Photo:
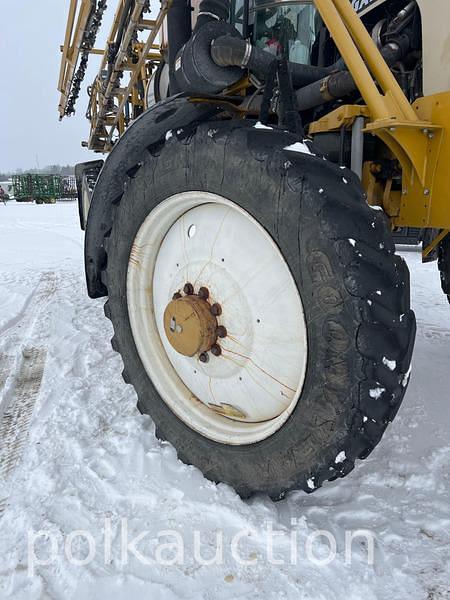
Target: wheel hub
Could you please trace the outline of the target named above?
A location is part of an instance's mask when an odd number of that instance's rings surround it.
[[[180,354],[190,357],[207,352],[215,345],[218,334],[218,325],[216,317],[213,313],[211,305],[201,295],[190,294],[182,297],[175,297],[167,306],[164,313],[164,327],[166,336],[173,349]]]
[[[212,194],[197,191],[178,194],[160,203],[145,219],[135,239],[127,276],[127,298],[130,321],[139,354],[147,372],[164,401],[187,425],[210,439],[227,444],[253,443],[269,436],[285,422],[296,405],[306,372],[307,342],[303,309],[296,283],[282,254],[265,229],[250,215],[229,200]]]

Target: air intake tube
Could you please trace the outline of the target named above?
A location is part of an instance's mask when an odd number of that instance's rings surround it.
[[[243,76],[243,69],[248,69],[261,80],[265,79],[275,58],[272,54],[254,46],[244,40],[236,28],[228,23],[230,8],[230,0],[204,0],[200,3],[197,21],[191,37],[178,52],[174,64],[174,73],[178,88],[189,93],[215,94],[237,82]],[[294,87],[302,87],[327,76],[335,70],[335,66],[324,68],[292,63],[288,63]]]
[[[192,93],[214,94],[230,86],[239,80],[242,76],[241,68],[233,66],[223,67],[216,64],[211,57],[211,45],[214,40],[220,37],[227,36],[228,39],[241,38],[240,34],[233,26],[226,22],[229,16],[230,8],[229,0],[203,0],[200,4],[197,22],[191,37],[177,54],[174,66],[175,78],[178,86],[181,90]]]
[[[247,68],[259,78],[264,80],[272,64],[276,59],[272,54],[251,44],[243,39],[229,36],[223,36],[213,40],[211,47],[211,55],[214,62],[218,65],[225,67],[234,66],[238,66],[242,68]],[[292,79],[293,87],[299,87],[304,86],[323,78],[331,73],[334,67],[328,67],[324,68],[289,62],[289,69]]]
[[[216,20],[217,21],[227,21],[230,15],[230,4],[229,0],[204,0],[200,3],[194,33],[195,33],[206,23]]]

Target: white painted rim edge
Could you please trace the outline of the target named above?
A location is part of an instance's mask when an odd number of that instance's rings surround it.
[[[256,423],[248,423],[234,420],[220,415],[210,409],[193,395],[180,378],[173,367],[162,344],[154,314],[150,287],[142,282],[151,282],[160,246],[172,225],[186,212],[202,204],[213,203],[229,206],[243,214],[262,230],[285,262],[277,245],[268,233],[250,214],[233,202],[221,196],[207,192],[191,191],[174,195],[164,200],[151,211],[140,227],[132,246],[127,274],[127,300],[129,319],[136,347],[144,368],[159,394],[166,404],[185,424],[202,435],[216,442],[233,445],[243,445],[256,443],[269,437],[283,426],[297,405],[305,381],[307,360],[307,338],[303,307],[299,296],[304,326],[304,344],[305,348],[303,364],[299,364],[299,384],[294,397],[288,407],[278,416],[270,420]]]

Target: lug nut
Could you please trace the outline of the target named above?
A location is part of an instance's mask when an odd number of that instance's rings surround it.
[[[202,352],[199,356],[199,358],[200,362],[205,363],[207,363],[209,360],[209,356],[206,352]]]
[[[199,291],[198,292],[198,296],[204,300],[207,300],[209,296],[209,290],[205,287],[200,287]]]
[[[190,283],[186,283],[184,286],[183,290],[186,295],[191,295],[194,293],[194,289],[192,284]]]
[[[172,300],[176,300],[181,298],[182,297],[181,293],[177,292],[173,294],[172,299]]]
[[[222,352],[221,348],[218,344],[214,344],[211,348],[211,353],[215,356],[220,356]]]
[[[223,326],[221,325],[217,327],[216,332],[217,336],[220,338],[225,338],[227,335],[227,329]]]
[[[210,309],[213,316],[220,316],[222,313],[222,309],[220,305],[221,304],[215,303],[211,306],[211,309]]]

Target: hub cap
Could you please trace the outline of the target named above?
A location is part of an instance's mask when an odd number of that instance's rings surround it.
[[[215,317],[211,311],[211,307],[208,302],[197,295],[189,295],[172,300],[167,306],[164,313],[164,327],[166,336],[173,349],[181,355],[189,357],[211,350],[217,339],[217,331],[218,325]]]
[[[138,353],[147,372],[162,398],[181,419],[192,428],[215,441],[232,444],[254,443],[271,435],[284,424],[298,401],[305,377],[307,354],[306,326],[300,296],[292,275],[280,251],[270,236],[247,212],[223,197],[203,192],[186,192],[167,199],[150,213],[138,232],[131,251],[127,279],[127,296],[130,321]]]

